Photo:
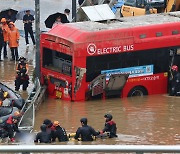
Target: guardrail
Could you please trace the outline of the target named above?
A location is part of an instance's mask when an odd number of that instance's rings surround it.
[[[130,153],[134,152],[139,154],[140,153],[146,153],[144,152],[152,153],[156,152],[173,153],[180,153],[180,145],[156,145],[1,145],[0,149],[0,153],[9,152],[19,152],[24,153],[43,152],[43,153],[50,152],[69,152],[99,152],[114,153],[118,152],[119,153],[123,152]]]

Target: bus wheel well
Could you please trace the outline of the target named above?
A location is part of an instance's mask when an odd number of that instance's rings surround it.
[[[148,95],[148,93],[147,89],[143,86],[137,86],[133,87],[130,91],[129,90],[128,97],[138,96],[141,96]]]

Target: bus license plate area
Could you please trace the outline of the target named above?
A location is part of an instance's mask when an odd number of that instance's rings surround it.
[[[58,98],[62,98],[62,92],[60,91],[56,91],[56,97]]]

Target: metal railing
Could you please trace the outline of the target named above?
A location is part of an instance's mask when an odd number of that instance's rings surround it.
[[[171,153],[180,153],[180,145],[156,145],[1,145],[0,149],[0,153],[9,152],[14,152],[29,153],[44,152],[42,153],[51,152],[94,152],[100,152],[113,153],[117,152],[122,153],[120,152],[133,153],[147,153],[145,152],[152,153],[156,152]]]

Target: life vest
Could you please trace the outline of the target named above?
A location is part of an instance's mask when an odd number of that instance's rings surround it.
[[[105,131],[110,132],[110,138],[115,137],[117,137],[116,133],[117,129],[116,124],[114,121],[110,121],[106,122],[105,126],[108,125],[109,126],[108,130]]]
[[[28,67],[26,63],[23,64],[19,63],[17,67],[17,70],[21,71],[23,69],[27,71]]]

